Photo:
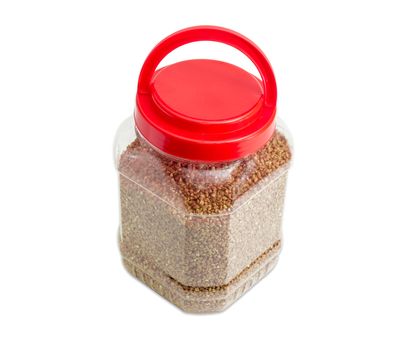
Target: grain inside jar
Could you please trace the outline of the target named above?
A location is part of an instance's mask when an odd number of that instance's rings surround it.
[[[119,167],[122,223],[121,230],[121,250],[127,270],[148,284],[151,277],[151,287],[186,310],[196,312],[218,310],[233,302],[239,295],[233,295],[234,286],[242,285],[254,278],[254,272],[259,271],[260,267],[276,261],[281,245],[281,221],[288,167],[291,159],[291,151],[287,138],[277,130],[264,147],[254,154],[235,162],[208,164],[175,160],[156,151],[139,135],[127,148],[120,157]]]

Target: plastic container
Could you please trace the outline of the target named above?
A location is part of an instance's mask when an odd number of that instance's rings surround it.
[[[133,275],[183,310],[191,312],[213,312],[225,309],[275,267],[280,252],[282,239],[281,226],[287,174],[290,165],[292,152],[289,135],[276,118],[276,85],[274,75],[267,58],[255,44],[238,33],[220,27],[200,26],[185,29],[175,33],[160,42],[147,57],[140,74],[134,116],[126,120],[118,129],[115,145],[116,164],[119,174],[121,214],[120,247],[125,267]],[[260,72],[261,80],[238,67],[224,62],[200,59],[179,62],[157,70],[158,63],[171,51],[180,46],[195,41],[217,41],[233,46],[248,56]]]

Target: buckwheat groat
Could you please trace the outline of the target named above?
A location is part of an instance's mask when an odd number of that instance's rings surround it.
[[[276,132],[270,141],[257,153],[242,160],[226,164],[206,165],[172,160],[163,156],[151,147],[140,137],[130,144],[121,157],[119,166],[121,190],[121,250],[128,270],[138,277],[142,276],[138,271],[143,264],[159,276],[157,281],[162,287],[156,290],[168,298],[173,293],[178,293],[182,304],[184,296],[191,298],[197,293],[198,302],[206,293],[207,305],[215,309],[229,305],[227,299],[219,297],[234,289],[233,285],[242,285],[254,277],[247,271],[254,271],[256,267],[274,260],[279,253],[281,238],[281,220],[286,180],[286,172],[292,155],[287,140],[280,132]],[[200,303],[190,302],[189,310],[206,311]],[[142,166],[146,158],[152,163],[150,167]],[[208,176],[207,171],[212,171],[212,177]]]

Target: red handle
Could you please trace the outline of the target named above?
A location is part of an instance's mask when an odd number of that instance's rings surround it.
[[[271,66],[267,58],[257,45],[242,35],[234,31],[225,28],[214,26],[197,26],[184,29],[172,34],[160,42],[150,53],[144,63],[141,70],[138,83],[138,94],[148,94],[152,78],[159,63],[172,51],[179,47],[192,42],[203,41],[211,41],[223,43],[231,46],[237,49],[246,55],[254,64],[258,70],[262,79],[264,94],[264,106],[275,110],[277,96],[276,91],[276,83],[274,74]]]

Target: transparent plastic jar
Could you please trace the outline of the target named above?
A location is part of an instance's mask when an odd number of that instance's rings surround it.
[[[191,312],[217,312],[225,309],[275,267],[281,247],[282,237],[281,227],[286,183],[292,152],[289,133],[275,117],[276,95],[275,79],[268,61],[257,46],[246,38],[235,32],[220,27],[200,26],[186,29],[173,34],[157,45],[148,57],[140,73],[135,115],[124,121],[118,130],[115,143],[115,162],[119,174],[121,218],[120,233],[120,247],[125,268],[133,275],[183,310]],[[157,65],[170,50],[199,39],[223,42],[238,48],[254,62],[262,77],[262,81],[236,66],[214,60],[197,60],[183,61],[156,71]]]

